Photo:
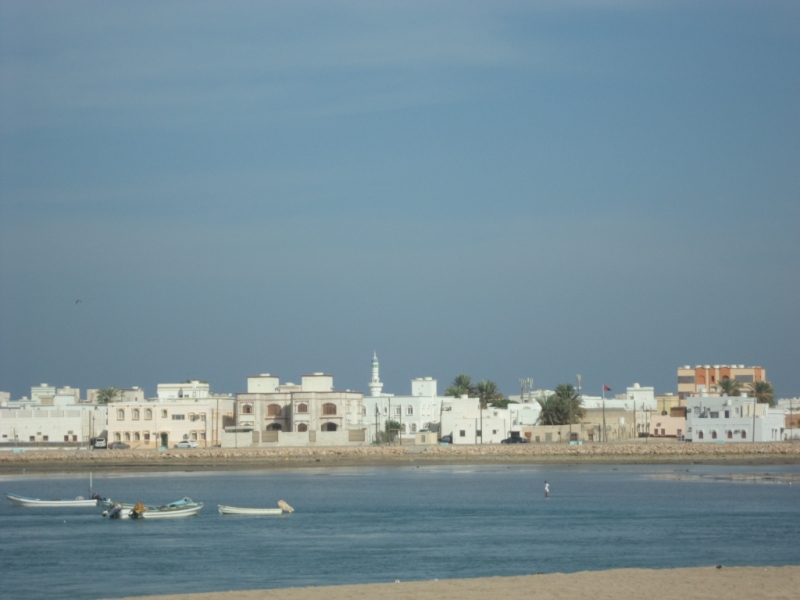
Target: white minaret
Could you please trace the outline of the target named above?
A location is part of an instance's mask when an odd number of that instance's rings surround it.
[[[371,381],[369,385],[371,396],[375,397],[380,395],[382,390],[383,385],[379,377],[379,364],[376,353],[374,352],[372,363],[372,377]]]

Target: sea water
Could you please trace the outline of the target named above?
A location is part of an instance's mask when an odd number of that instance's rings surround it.
[[[188,496],[206,504],[198,517],[171,520],[113,521],[102,518],[100,508],[18,508],[4,501],[0,508],[0,596],[7,598],[110,598],[122,596],[532,574],[618,568],[665,568],[716,565],[800,565],[800,486],[786,481],[800,477],[799,466],[745,467],[694,465],[684,466],[414,466],[405,467],[312,469],[240,472],[94,473],[93,489],[102,495],[125,502],[166,503]],[[88,496],[89,473],[47,476],[5,476],[0,479],[1,490],[44,499]],[[217,504],[273,508],[281,498],[297,509],[286,516],[244,517],[218,515]],[[550,498],[544,498],[544,480],[550,483]],[[777,474],[775,479],[756,477],[764,473]]]

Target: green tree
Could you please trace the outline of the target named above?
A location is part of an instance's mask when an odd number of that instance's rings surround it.
[[[539,423],[543,425],[563,425],[579,423],[585,416],[586,412],[582,405],[583,403],[582,398],[571,384],[559,384],[554,393],[546,397],[537,398],[537,402],[540,404],[541,410],[539,419]]]
[[[504,395],[500,392],[496,383],[490,380],[482,380],[476,384],[474,389],[476,394],[480,399],[481,408],[486,408],[489,403],[500,401],[505,399]]]
[[[451,397],[461,397],[462,395],[475,396],[476,392],[475,386],[472,384],[470,375],[462,374],[456,376],[451,385],[445,390],[445,395]]]
[[[752,382],[749,386],[748,386],[752,392],[758,403],[766,403],[773,407],[775,403],[774,396],[774,390],[771,384],[765,381]]]
[[[121,390],[117,388],[113,387],[107,387],[109,388],[104,388],[97,391],[96,398],[97,402],[101,404],[106,404],[115,401],[121,394]]]
[[[728,396],[741,396],[741,390],[743,386],[741,382],[735,379],[731,379],[725,376],[723,379],[719,381],[718,386],[721,393]]]
[[[377,443],[388,443],[394,441],[400,429],[400,423],[392,420],[387,420],[385,423],[384,431],[378,432],[377,437]]]

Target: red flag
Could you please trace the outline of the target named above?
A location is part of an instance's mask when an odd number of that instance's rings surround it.
[[[605,385],[603,385],[603,391],[611,391],[613,390],[609,387]]]

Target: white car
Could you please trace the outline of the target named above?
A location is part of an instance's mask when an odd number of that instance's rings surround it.
[[[196,441],[188,440],[183,440],[174,445],[174,448],[198,448],[198,444]]]

